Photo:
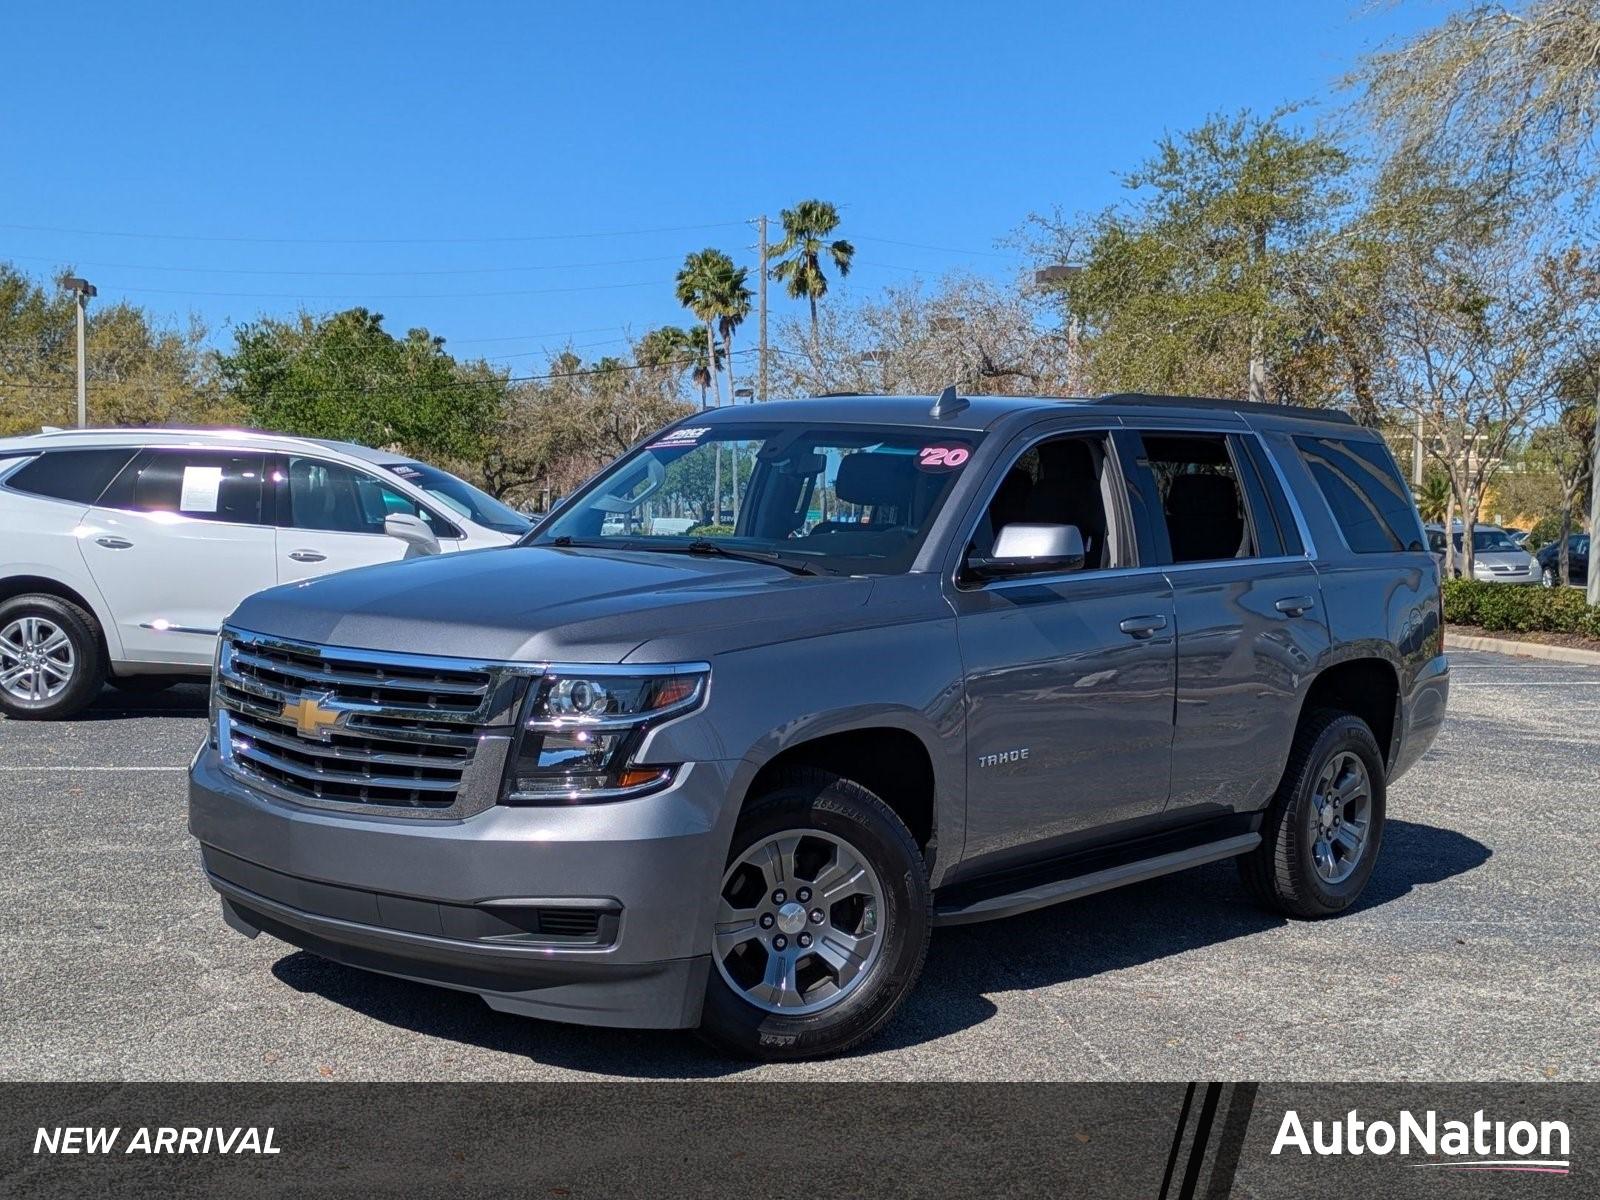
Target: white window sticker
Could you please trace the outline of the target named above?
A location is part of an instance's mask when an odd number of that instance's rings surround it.
[[[221,467],[201,466],[185,466],[183,474],[179,507],[180,512],[217,513],[219,504],[219,495],[223,472]]]

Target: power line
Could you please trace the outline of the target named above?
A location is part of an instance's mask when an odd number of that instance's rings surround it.
[[[686,368],[698,362],[698,358],[685,358],[646,362],[596,364],[567,371],[556,371],[518,376],[497,377],[492,379],[456,379],[431,383],[403,381],[354,387],[347,385],[316,389],[322,395],[359,395],[385,390],[432,391],[577,378],[619,371],[636,371],[671,367]],[[0,394],[9,389],[22,389],[56,391],[64,390],[75,391],[76,385],[37,382],[0,381]],[[97,386],[144,389],[167,386],[152,380],[109,381],[100,379]],[[756,346],[733,351],[734,356],[758,353]],[[790,353],[775,349],[774,353]]]
[[[459,338],[444,336],[447,347],[520,341],[550,341],[556,339],[602,332],[609,332],[618,328],[614,323],[605,326],[571,330],[472,338]],[[31,341],[0,342],[0,351],[13,350],[28,352],[45,350],[50,341],[42,337]],[[70,336],[68,332],[58,332],[57,339],[62,346]],[[508,355],[490,355],[485,357],[511,357]],[[610,341],[625,340],[617,338]]]
[[[501,297],[561,294],[645,287],[670,287],[672,283],[653,280],[624,283],[600,284],[560,288],[528,289],[486,289],[470,292],[424,293],[338,293],[225,291],[168,289],[102,283],[102,290],[189,297],[260,298],[302,300],[345,300],[358,301],[463,299],[489,295]]]
[[[957,248],[865,235],[852,235],[858,240],[947,253],[986,257],[1014,259],[1016,255],[993,251]]]
[[[443,238],[301,238],[242,235],[211,235],[99,230],[0,222],[0,229],[7,229],[84,236],[176,241],[290,245],[423,245],[506,244],[637,236],[743,226],[746,221],[723,221],[707,223],[622,230],[612,230],[572,233]]]
[[[440,276],[519,273],[524,271],[574,270],[680,261],[677,255],[557,264],[526,264],[510,266],[373,271],[352,271],[179,266],[80,261],[73,260],[74,266],[98,269],[150,271],[177,273],[231,275],[329,277],[346,277],[350,278],[383,277]],[[44,262],[59,262],[62,256],[9,254],[8,259]]]

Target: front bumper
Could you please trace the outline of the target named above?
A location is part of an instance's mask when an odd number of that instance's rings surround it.
[[[691,763],[668,790],[635,800],[565,807],[494,807],[459,820],[421,820],[310,808],[263,795],[222,770],[216,752],[205,748],[189,774],[189,829],[200,843],[207,878],[222,897],[227,922],[250,937],[262,932],[347,965],[481,994],[496,1009],[560,1021],[630,1027],[677,1028],[697,1025],[709,967],[710,930],[733,817],[726,809],[728,764]],[[541,913],[595,913],[593,932],[578,939],[543,927]]]

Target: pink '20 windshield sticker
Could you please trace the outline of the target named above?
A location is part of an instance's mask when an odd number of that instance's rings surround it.
[[[960,468],[970,458],[970,450],[961,446],[930,446],[920,449],[918,457],[918,466],[925,470],[947,470]]]

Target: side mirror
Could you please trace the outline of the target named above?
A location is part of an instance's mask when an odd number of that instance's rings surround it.
[[[411,514],[398,513],[388,515],[384,522],[384,533],[404,543],[407,548],[405,558],[439,554],[441,549],[437,536],[422,518]]]
[[[985,579],[1041,573],[1079,570],[1085,566],[1085,550],[1080,530],[1073,525],[1011,523],[1000,529],[991,556],[969,558],[967,566],[970,575]]]

